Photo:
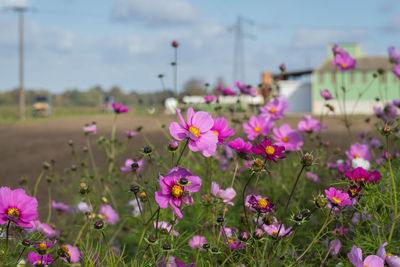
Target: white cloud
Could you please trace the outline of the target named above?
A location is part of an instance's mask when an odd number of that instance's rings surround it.
[[[140,22],[147,26],[154,27],[172,26],[194,24],[199,18],[198,10],[192,4],[185,0],[114,0],[114,5],[112,11],[112,18],[121,21],[135,21]]]
[[[13,7],[27,7],[29,3],[28,4],[28,0],[0,0],[0,7],[12,8]]]

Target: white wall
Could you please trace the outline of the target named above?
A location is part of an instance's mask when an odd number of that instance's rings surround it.
[[[285,81],[279,81],[280,95],[285,97],[289,104],[289,112],[312,112],[311,91],[311,83],[309,82],[290,80]]]

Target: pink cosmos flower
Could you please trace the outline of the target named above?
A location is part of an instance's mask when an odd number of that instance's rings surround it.
[[[204,102],[208,104],[216,100],[217,100],[217,96],[215,95],[208,95],[210,96],[205,96],[204,98]]]
[[[394,67],[392,71],[394,75],[400,79],[400,63]]]
[[[361,144],[357,142],[358,143],[355,143],[350,146],[350,150],[345,152],[349,160],[355,159],[357,158],[361,158],[365,160],[370,161],[371,159],[371,155],[369,151],[369,148],[367,144]]]
[[[32,222],[33,229],[36,230],[41,233],[48,238],[51,239],[60,234],[60,231],[56,230],[54,230],[50,225],[43,223],[42,224],[39,220],[35,220],[37,221]]]
[[[92,211],[91,205],[90,207],[86,202],[79,202],[76,207],[76,209],[80,212],[87,213],[91,213]]]
[[[375,170],[373,172],[369,172],[363,168],[361,167],[357,167],[357,168],[351,171],[346,172],[345,176],[352,182],[358,183],[360,184],[371,183],[375,183],[379,181],[381,177],[381,175],[379,171]]]
[[[320,93],[321,97],[328,101],[328,100],[332,100],[333,98],[333,97],[329,90],[327,89],[323,90],[321,90]]]
[[[285,111],[289,109],[289,105],[284,96],[280,96],[282,97],[274,97],[274,99],[268,103],[263,107],[260,108],[261,114],[262,116],[266,117],[270,117],[275,120],[278,119],[284,118],[284,111]]]
[[[286,151],[284,146],[279,146],[275,144],[272,144],[271,139],[267,138],[265,138],[261,140],[260,144],[256,143],[256,147],[252,147],[252,152],[260,155],[267,160],[277,162],[278,158],[279,159],[287,157],[282,154]]]
[[[119,217],[119,216],[115,211],[110,205],[101,205],[100,210],[100,214],[105,217],[105,221],[108,223],[113,225],[114,224],[118,221]]]
[[[209,113],[203,111],[195,112],[191,106],[187,113],[187,122],[183,119],[180,108],[177,111],[180,122],[180,124],[176,122],[172,122],[169,128],[171,136],[177,140],[182,140],[186,138],[190,139],[188,146],[194,152],[198,151],[202,151],[202,153],[205,157],[209,157],[215,153],[218,141],[218,139],[215,133],[210,130],[214,125],[214,121],[212,117]]]
[[[143,160],[135,161],[131,159],[127,159],[125,162],[125,166],[120,167],[121,171],[126,172],[139,172],[143,169],[144,165],[144,161]]]
[[[68,255],[70,257],[65,257],[60,258],[62,259],[66,262],[72,263],[76,263],[79,262],[80,258],[80,252],[77,247],[67,244],[61,246],[61,250],[66,254],[64,255]]]
[[[259,213],[267,213],[274,212],[274,205],[270,200],[270,199],[263,197],[259,195],[248,195],[246,198],[245,203],[245,205],[247,208],[248,206],[251,211]]]
[[[270,130],[273,126],[274,124],[274,120],[269,117],[265,117],[261,115],[257,116],[251,116],[249,122],[242,125],[245,133],[246,133],[249,140],[254,140],[259,134],[266,136],[269,134]]]
[[[155,191],[155,199],[160,208],[166,209],[169,204],[172,208],[176,216],[182,218],[183,216],[180,209],[182,208],[182,201],[189,205],[193,205],[193,199],[190,194],[193,192],[197,192],[200,190],[201,182],[201,177],[195,176],[184,168],[179,167],[175,167],[164,177],[160,175],[159,179],[160,183],[161,191]]]
[[[215,133],[215,134],[218,138],[218,144],[224,144],[226,139],[234,135],[234,129],[228,127],[228,122],[225,118],[221,117],[222,118],[218,118],[214,119],[214,124],[212,128],[211,127],[211,131]]]
[[[398,50],[396,50],[394,46],[392,46],[388,48],[388,51],[389,59],[391,63],[400,64],[400,49]]]
[[[45,241],[41,242],[36,242],[31,245],[36,248],[38,252],[43,254],[47,251],[46,250],[52,247],[56,244],[56,240],[55,242],[50,242]]]
[[[332,256],[334,256],[338,254],[340,250],[342,245],[341,246],[341,241],[338,239],[333,240],[329,242],[328,238],[326,244],[326,249],[331,252],[329,254]]]
[[[217,90],[221,92],[224,96],[230,95],[234,96],[238,94],[230,89],[231,88],[226,87],[228,88],[223,88],[221,84],[218,84],[217,86]]]
[[[325,190],[326,197],[335,205],[342,207],[348,206],[352,203],[348,194],[339,190],[335,189],[334,187],[330,187],[329,190]]]
[[[242,94],[247,95],[254,96],[252,97],[256,96],[256,90],[252,88],[251,87],[241,83],[239,81],[235,81],[233,82],[234,86],[238,88]]]
[[[231,187],[226,188],[225,190],[221,189],[220,188],[219,184],[213,181],[211,185],[211,194],[218,198],[222,199],[224,204],[235,206],[233,202],[230,201],[236,196],[236,194],[235,190]]]
[[[300,150],[303,144],[302,137],[297,131],[292,129],[288,124],[284,124],[278,128],[274,128],[273,131],[273,139],[275,140],[275,144],[281,146],[285,147],[285,150],[296,151],[296,150]]]
[[[201,249],[204,243],[205,245],[207,242],[206,238],[203,236],[196,235],[191,239],[190,239],[188,243],[190,247],[192,247],[194,249]]]
[[[155,221],[153,224],[155,229],[157,229],[162,233],[177,236],[180,234],[174,230],[172,230],[172,225],[164,221],[159,221],[158,224]]]
[[[25,228],[33,228],[32,222],[37,219],[38,215],[37,210],[38,203],[36,198],[26,195],[25,190],[21,189],[12,190],[7,187],[0,187],[0,224],[5,224],[9,221],[15,222],[15,225]]]
[[[34,266],[45,266],[52,263],[54,261],[50,254],[47,254],[43,256],[35,252],[32,251],[28,253],[28,255],[27,262]]]
[[[113,109],[115,113],[119,114],[120,113],[127,113],[129,112],[129,108],[124,106],[121,102],[119,105],[114,101],[113,103],[112,101],[112,105],[111,103]]]
[[[67,205],[63,203],[59,202],[58,203],[53,200],[51,204],[52,208],[58,211],[63,212],[68,212],[70,211],[70,207]]]
[[[83,128],[83,132],[87,135],[91,133],[96,134],[97,132],[97,127],[95,123],[94,123],[91,125],[86,124]]]
[[[263,224],[262,227],[265,232],[269,235],[275,237],[277,237],[279,232],[279,236],[285,236],[285,237],[289,236],[294,232],[291,232],[292,228],[293,227],[290,227],[286,229],[284,225],[282,223],[282,227],[277,221],[275,217],[274,219],[274,223],[270,225]],[[279,228],[281,228],[280,231],[279,230]]]
[[[386,252],[385,247],[388,243],[386,242],[384,242],[378,249],[377,253],[375,254],[379,257],[390,267],[399,267],[400,265],[400,257],[397,256]]]
[[[341,53],[345,52],[345,50],[341,48],[336,44],[334,44],[333,48],[332,46],[332,51],[334,56]]]
[[[221,229],[221,234],[224,238],[224,242],[226,247],[233,250],[241,249],[245,247],[245,244],[244,244],[237,238],[233,235],[234,232],[238,232],[238,229],[234,228],[230,228],[226,227],[226,224],[224,224]]]
[[[354,69],[356,64],[356,60],[350,56],[348,52],[344,50],[339,48],[338,50],[337,48],[338,53],[334,55],[334,60],[333,58],[332,64],[335,66],[340,67],[340,71],[345,71],[350,69]]]
[[[319,177],[315,174],[311,172],[306,172],[306,178],[313,180],[315,183],[319,183],[320,181]]]
[[[323,127],[320,122],[316,119],[315,119],[308,115],[304,115],[303,118],[304,120],[298,122],[298,127],[299,131],[308,133],[317,132],[323,129]]]
[[[131,138],[137,135],[137,132],[133,131],[125,131],[124,134],[129,138]]]
[[[190,263],[187,265],[184,263],[180,261],[174,256],[170,256],[168,260],[168,263],[165,257],[164,255],[161,260],[162,261],[157,264],[157,267],[195,267],[198,265],[195,263]]]
[[[379,257],[375,255],[370,255],[366,257],[364,261],[363,260],[362,254],[362,250],[356,246],[354,245],[352,248],[351,252],[347,254],[348,257],[351,263],[356,267],[362,267],[366,266],[371,267],[383,267],[384,265],[384,261]]]
[[[233,149],[240,154],[247,154],[251,153],[251,149],[252,145],[251,142],[246,142],[241,138],[237,138],[234,140],[229,142],[228,145],[229,147]]]

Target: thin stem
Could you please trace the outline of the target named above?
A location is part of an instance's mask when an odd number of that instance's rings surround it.
[[[190,140],[188,137],[186,140],[186,142],[183,148],[182,149],[177,161],[175,165],[176,166],[178,166],[179,163],[183,154],[186,149],[186,147],[187,147]]]
[[[243,209],[245,217],[246,224],[249,230],[250,230],[250,226],[249,226],[247,214],[246,210],[245,201],[245,196],[247,188],[251,180],[254,175],[254,171],[251,176],[249,178],[243,190],[242,195],[243,205]]]
[[[395,226],[397,219],[398,210],[397,201],[397,196],[396,185],[393,173],[390,159],[389,146],[389,136],[386,136],[386,150],[387,152],[389,169],[391,177],[393,189],[394,201],[394,218],[390,232],[388,240],[388,243],[392,242],[391,241]]]
[[[51,185],[49,182],[48,187],[48,214],[46,222],[48,224],[50,223],[52,212],[52,200],[51,189]]]
[[[111,253],[112,258],[113,256],[112,260],[114,260],[114,256],[116,259],[116,256],[113,251],[113,249],[112,251],[108,243],[104,233],[105,232],[101,231],[102,236],[105,243],[107,247],[107,248]]]
[[[86,135],[86,142],[88,150],[90,161],[91,161],[92,169],[96,169],[96,166],[93,155],[90,142],[89,139],[88,135],[87,137]]]
[[[116,113],[114,117],[112,129],[111,134],[111,140],[110,138],[111,145],[110,143],[111,149],[111,153],[110,158],[111,156],[111,161],[109,165],[108,172],[110,173],[112,170],[114,166],[115,156],[115,143],[116,125],[117,127],[116,123],[118,114]]]
[[[158,180],[155,169],[155,165],[153,160],[151,156],[151,154],[148,154],[149,159],[152,166],[153,175],[154,179],[154,181],[155,191],[157,188]]]
[[[4,267],[6,263],[7,253],[8,253],[9,239],[9,229],[11,221],[9,219],[7,224],[6,231],[6,235],[5,246],[3,260],[2,266]]]
[[[238,160],[236,157],[235,161],[236,163],[233,176],[231,184],[231,186],[229,187],[233,188],[234,182],[237,174],[238,166]]]
[[[44,174],[45,170],[42,170],[39,176],[36,181],[34,188],[33,195],[34,198],[36,198],[36,197],[38,186]]]
[[[15,266],[17,266],[19,262],[19,261],[21,258],[21,257],[25,251],[26,247],[24,245],[24,247],[20,254],[19,255],[19,256],[16,262],[15,261]]]
[[[84,229],[85,229],[88,224],[89,220],[88,222],[88,218],[83,225],[78,233],[78,234],[73,244],[75,246],[78,242],[82,234]]]
[[[143,214],[141,206],[137,197],[137,196],[136,192],[135,195],[134,193],[137,204],[139,208],[140,213],[142,218],[143,224],[145,221],[144,214]]]

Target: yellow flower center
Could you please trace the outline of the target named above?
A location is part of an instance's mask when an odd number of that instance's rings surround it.
[[[278,231],[273,231],[272,234],[274,236],[276,236],[278,233]]]
[[[65,253],[69,253],[69,250],[67,246],[66,245],[62,245],[64,246],[61,246],[61,250]]]
[[[306,128],[306,131],[310,131],[311,129],[308,125]]]
[[[265,149],[266,154],[271,155],[273,155],[275,151],[274,147],[272,146],[267,146]]]
[[[350,189],[351,196],[355,196],[356,194],[356,190],[354,189]]]
[[[140,193],[140,197],[144,198],[145,197],[147,196],[145,192],[141,192],[143,193]]]
[[[214,130],[213,129],[214,134],[218,137],[219,136],[219,132]]]
[[[352,157],[357,158],[361,157],[360,156],[359,154],[356,154]]]
[[[340,204],[342,201],[339,199],[335,197],[332,197],[332,200],[335,202]]]
[[[368,265],[364,265],[364,267],[370,267]]]
[[[345,68],[347,67],[347,64],[346,63],[342,63],[342,67]]]
[[[189,128],[189,132],[190,132],[197,137],[201,136],[200,135],[200,133],[199,129],[193,126],[190,126]]]
[[[229,238],[227,241],[228,244],[231,244],[235,241],[231,238]]]
[[[16,208],[8,208],[7,213],[8,215],[14,217],[18,218],[20,215],[20,213],[18,209]]]
[[[272,114],[276,113],[276,109],[277,108],[273,107],[270,109],[270,113],[274,113]]]
[[[46,251],[47,249],[47,245],[44,243],[40,243],[38,247],[38,250],[41,251]]]
[[[40,260],[39,260],[35,263],[38,265],[42,265],[42,261]]]
[[[289,138],[285,136],[285,137],[282,138],[283,143],[284,142],[288,142],[289,140]]]
[[[181,186],[179,185],[174,185],[172,188],[171,193],[174,197],[178,198],[182,196],[183,190]]]
[[[386,253],[386,257],[390,256],[394,256],[393,255],[392,253]]]
[[[255,132],[260,132],[261,130],[262,129],[258,126],[254,127],[254,129]]]
[[[268,204],[268,201],[263,198],[259,200],[258,201],[257,203],[260,208],[266,208]]]

